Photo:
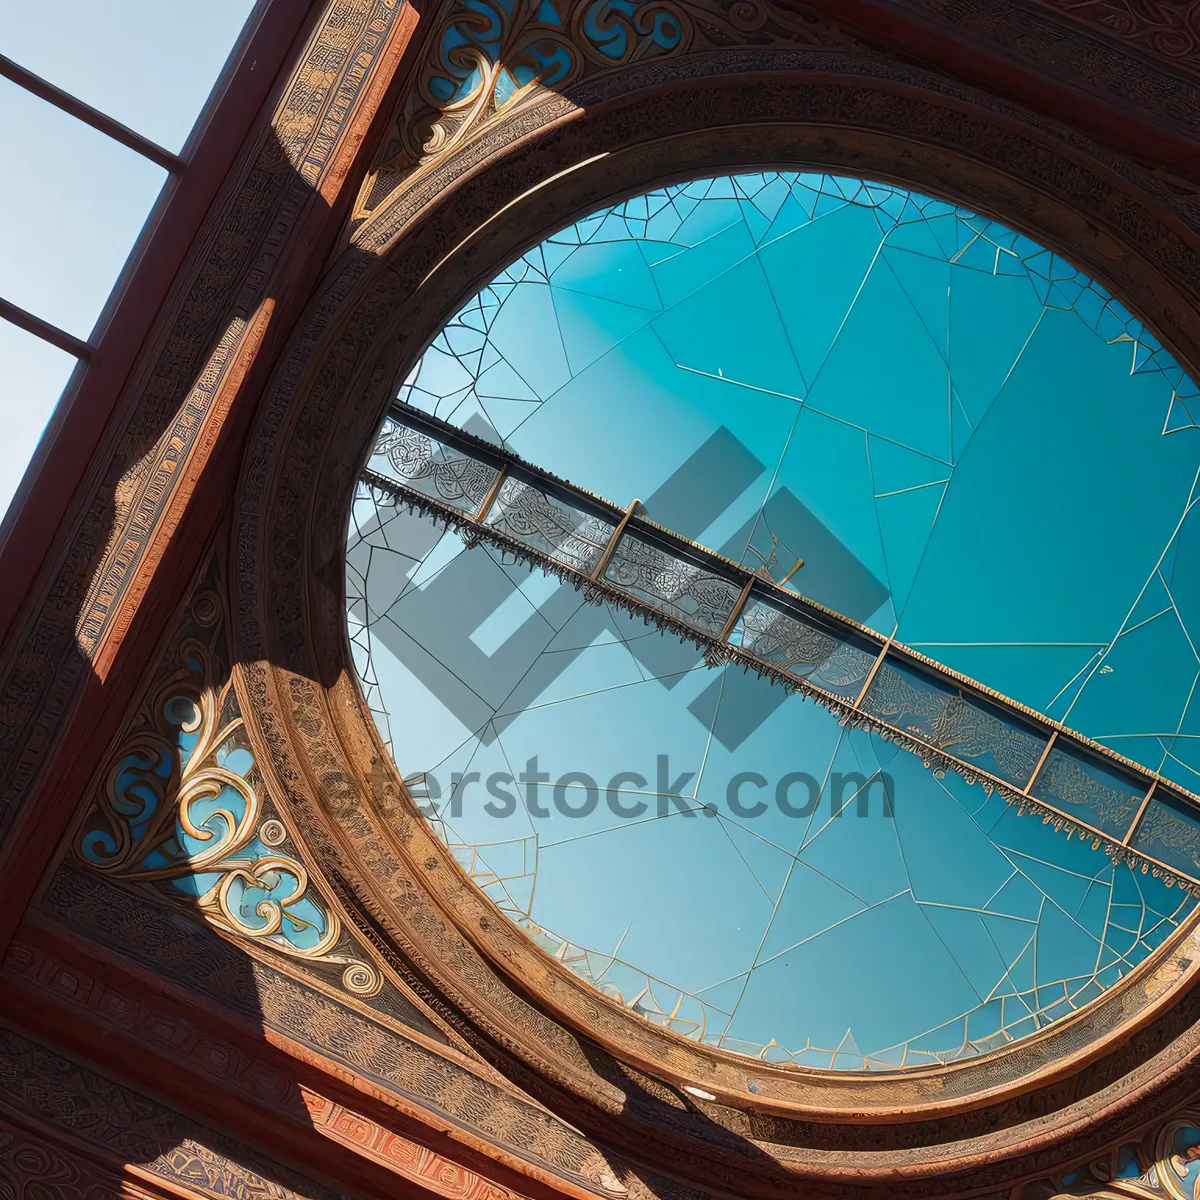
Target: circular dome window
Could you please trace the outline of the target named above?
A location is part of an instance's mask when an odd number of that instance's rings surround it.
[[[1104,288],[1025,236],[945,202],[887,185],[807,174],[767,173],[708,180],[657,190],[592,215],[533,249],[462,307],[410,374],[381,433],[354,504],[347,555],[348,625],[361,686],[412,795],[470,877],[539,945],[616,1002],[703,1044],[812,1068],[885,1070],[952,1061],[999,1048],[1070,1015],[1138,968],[1192,912],[1200,862],[1200,699],[1200,540],[1198,393],[1169,353]]]

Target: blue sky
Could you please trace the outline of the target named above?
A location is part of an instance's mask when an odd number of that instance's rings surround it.
[[[168,175],[161,168],[5,80],[0,80],[0,104],[5,114],[0,150],[10,167],[0,199],[0,296],[82,339],[87,339]],[[203,4],[164,3],[160,0],[68,0],[53,6],[18,0],[0,0],[0,53],[172,151],[180,152],[253,6],[253,0],[204,0]],[[0,453],[0,507],[6,509],[74,366],[69,355],[0,319],[0,376],[4,383]]]

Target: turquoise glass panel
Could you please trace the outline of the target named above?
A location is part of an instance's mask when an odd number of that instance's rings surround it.
[[[1192,874],[1200,870],[1200,812],[1194,805],[1159,786],[1140,823],[1132,843],[1134,848],[1170,867]]]
[[[1106,763],[1083,752],[1065,748],[1057,744],[1047,757],[1031,789],[1031,794],[1104,833],[1119,839],[1127,834],[1148,789],[1115,765]]]

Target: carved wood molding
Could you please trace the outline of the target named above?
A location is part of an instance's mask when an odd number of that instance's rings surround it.
[[[82,1182],[99,1176],[103,1179],[138,1177],[163,1186],[150,1191],[201,1198],[239,1196],[247,1200],[337,1200],[336,1193],[187,1118],[140,1093],[70,1059],[10,1027],[0,1026],[0,1117],[22,1124],[33,1123],[76,1150],[65,1155],[51,1142],[0,1145],[0,1163],[21,1178],[58,1184],[65,1196],[93,1196]],[[73,1174],[83,1159],[88,1165],[82,1175]]]
[[[139,1187],[89,1158],[55,1142],[53,1138],[38,1130],[26,1128],[21,1122],[6,1115],[0,1115],[0,1195],[13,1198],[35,1196],[42,1200],[110,1200],[115,1196],[134,1198],[173,1196],[179,1193],[153,1187]]]
[[[354,210],[355,223],[365,219],[418,169],[447,158],[494,121],[503,110],[507,114],[533,102],[547,91],[566,93],[586,82],[634,65],[741,48],[801,48],[871,55],[869,48],[830,18],[803,4],[773,0],[635,0],[627,6],[598,5],[595,0],[566,0],[547,6],[539,0],[485,0],[473,6],[454,0],[441,7],[435,24],[423,36],[419,64]]]
[[[38,1024],[50,1032],[79,1040],[80,1048],[107,1054],[109,1066],[135,1074],[152,1086],[167,1076],[186,1089],[192,1107],[209,1108],[228,1123],[236,1112],[258,1112],[238,1124],[249,1132],[254,1130],[319,1171],[362,1175],[349,1155],[336,1153],[338,1146],[444,1200],[523,1200],[529,1193],[480,1176],[475,1170],[363,1112],[363,1103],[331,1095],[292,1075],[286,1055],[266,1043],[258,1050],[250,1037],[226,1034],[220,1020],[148,992],[150,985],[108,970],[77,953],[66,957],[23,940],[13,943],[3,969],[11,984],[24,992],[24,1000],[6,1003],[9,1013],[27,1012],[29,1003],[39,1007]],[[373,1194],[390,1195],[391,1187],[384,1176],[364,1181]],[[300,1072],[320,1081],[321,1071]],[[43,940],[32,929],[33,941]]]
[[[1069,5],[1068,0],[866,0],[811,0],[814,7],[897,56],[921,63],[1065,123],[1156,171],[1183,196],[1193,196],[1200,181],[1196,163],[1197,130],[1200,126],[1200,101],[1192,81],[1200,63],[1194,56],[1168,57],[1149,52],[1144,39],[1112,36],[1119,21],[1095,20],[1102,8],[1108,14],[1118,9],[1163,10],[1166,24],[1191,4],[1144,2]]]
[[[1200,72],[1200,5],[1193,0],[1056,0],[1031,0],[1038,6],[1077,25],[1091,29],[1112,40],[1192,72]]]

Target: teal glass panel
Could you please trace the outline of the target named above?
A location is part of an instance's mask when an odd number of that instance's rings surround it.
[[[1022,789],[1031,782],[1049,737],[1016,722],[996,706],[959,688],[951,687],[915,669],[888,659],[880,666],[863,701],[864,710],[888,724]]]
[[[404,381],[399,397],[625,508],[636,497],[652,520],[1074,728],[1186,785],[1200,779],[1193,628],[1200,628],[1200,430],[1196,389],[1148,331],[1104,288],[1025,236],[951,204],[882,184],[776,171],[674,185],[596,212],[532,249],[462,306]],[[709,666],[700,649],[483,543],[474,546],[364,485],[351,512],[346,581],[351,649],[368,706],[432,828],[497,907],[583,979],[648,1020],[714,1046],[823,1069],[889,1069],[985,1054],[1080,1010],[1131,972],[1195,913],[1192,896],[1009,804],[998,791],[926,768],[920,757],[737,665]],[[939,685],[894,659],[877,675],[865,703],[882,720],[1020,787],[1040,759],[1046,741],[981,698]],[[861,694],[878,653],[871,640],[833,632],[814,611],[771,601],[762,590],[747,602],[729,641],[843,701]],[[739,591],[727,578],[677,575],[651,538],[628,534],[604,577],[697,629],[723,630]],[[506,480],[487,520],[520,543],[590,575],[613,526]],[[1116,766],[1081,756],[1061,737],[1033,792],[1118,839],[1142,798]],[[491,486],[450,463],[464,511]],[[391,476],[386,429],[373,468]]]
[[[1034,797],[1044,801],[1113,837],[1122,838],[1127,834],[1148,789],[1114,764],[1105,763],[1081,750],[1065,749],[1061,741],[1051,750],[1030,791]]]
[[[1160,862],[1190,875],[1200,874],[1200,811],[1192,804],[1159,785],[1139,825],[1132,842],[1133,847]]]

